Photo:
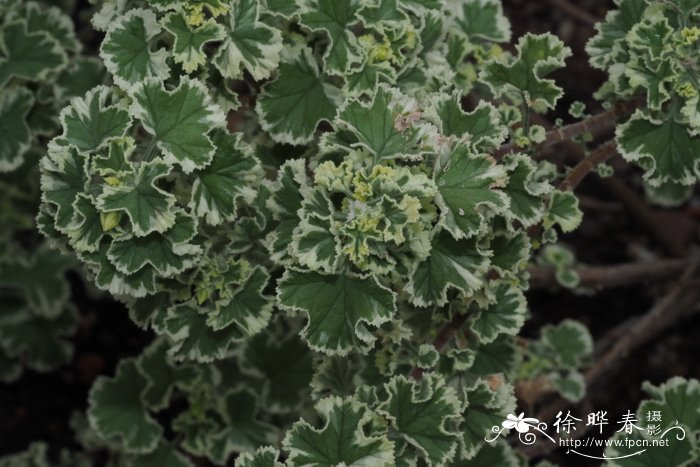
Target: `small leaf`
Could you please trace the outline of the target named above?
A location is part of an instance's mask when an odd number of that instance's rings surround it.
[[[255,81],[259,81],[270,77],[271,73],[278,67],[282,45],[282,38],[279,30],[259,21],[259,0],[242,0],[234,3],[228,17],[228,28],[226,28],[225,39],[214,59],[214,64],[224,77],[237,79],[243,77],[243,70],[248,71]]]
[[[577,321],[567,319],[561,322],[557,325],[546,325],[541,329],[542,342],[546,347],[550,349],[554,358],[563,368],[572,369],[580,368],[592,355],[593,347],[593,343],[592,338],[588,330],[584,325]]]
[[[210,163],[215,152],[216,148],[207,134],[214,128],[223,127],[225,123],[225,115],[217,105],[212,103],[205,86],[199,81],[183,77],[178,87],[171,91],[167,91],[160,82],[154,79],[148,79],[135,85],[131,92],[134,101],[130,110],[133,115],[140,120],[147,131],[154,136],[153,142],[163,151],[166,162],[179,164],[185,173],[190,173],[194,170],[203,168]]]
[[[638,162],[646,171],[644,178],[652,185],[656,186],[669,181],[686,185],[692,185],[700,175],[700,165],[697,155],[700,150],[700,136],[691,136],[685,126],[677,122],[672,117],[665,120],[657,120],[638,110],[629,121],[618,127],[617,132],[618,147],[622,156],[629,161]]]
[[[487,343],[493,342],[500,334],[516,335],[524,323],[527,305],[523,292],[516,286],[506,281],[501,281],[491,285],[494,296],[494,303],[476,313],[470,323],[471,329],[481,342]]]
[[[154,11],[137,8],[129,11],[125,14],[120,16],[110,24],[100,49],[100,55],[107,69],[120,87],[127,89],[136,84],[152,77],[158,80],[165,80],[171,73],[166,61],[169,52],[162,48],[154,52],[151,48],[151,43],[161,31]]]
[[[105,86],[98,86],[89,91],[85,96],[72,99],[70,105],[61,111],[60,117],[63,128],[63,132],[60,139],[82,151],[94,151],[112,139],[124,136],[131,123],[131,119],[126,111],[108,103],[112,97],[111,89]]]
[[[501,2],[497,0],[467,0],[461,3],[461,7],[456,7],[455,23],[459,31],[465,35],[471,42],[476,43],[487,41],[496,42],[510,42],[511,30],[508,20],[504,15]]]
[[[566,233],[574,231],[580,225],[583,215],[582,211],[578,207],[579,201],[575,194],[569,192],[555,191],[551,197],[548,210],[544,217],[543,224],[547,230],[557,224],[561,227],[562,231]]]
[[[326,71],[330,74],[342,75],[358,65],[361,60],[360,48],[356,38],[350,29],[358,20],[357,14],[362,4],[357,0],[320,0],[314,1],[304,0],[301,4],[300,23],[314,32],[323,31],[329,42],[323,57]]]
[[[10,172],[18,168],[24,161],[24,155],[30,147],[32,142],[32,133],[27,120],[34,103],[34,96],[28,89],[14,88],[4,89],[0,95],[0,132],[3,136],[0,142],[0,172]]]
[[[297,467],[311,466],[318,467],[330,467],[342,465],[363,465],[381,467],[390,467],[394,465],[393,444],[384,436],[367,436],[363,428],[372,421],[372,414],[365,405],[351,398],[342,399],[337,397],[330,397],[319,402],[316,407],[324,421],[323,427],[317,429],[303,420],[296,422],[288,432],[283,442],[283,447],[290,452],[288,462]]]
[[[504,167],[498,164],[487,155],[474,155],[465,146],[460,145],[453,152],[447,164],[447,168],[438,173],[436,182],[441,196],[436,199],[441,211],[441,222],[450,233],[456,238],[469,238],[482,232],[486,226],[486,216],[488,212],[500,212],[508,208],[508,200],[505,194],[496,188],[502,186],[507,179]]]
[[[99,376],[90,391],[88,413],[90,424],[99,436],[106,440],[119,439],[127,452],[136,453],[149,453],[156,449],[163,432],[161,426],[153,419],[144,406],[141,398],[141,394],[147,382],[137,369],[136,362],[132,359],[120,360],[114,377]]]
[[[398,438],[395,447],[397,461],[405,460],[410,454],[406,451],[415,449],[428,465],[445,465],[455,458],[459,442],[459,432],[456,428],[456,422],[460,417],[461,404],[454,390],[446,384],[443,378],[434,374],[427,374],[418,382],[409,380],[402,376],[397,376],[384,386],[389,398],[380,406],[379,411],[387,417]]]
[[[442,232],[433,239],[430,255],[425,261],[415,264],[406,290],[412,295],[412,302],[419,306],[437,305],[442,306],[448,302],[447,291],[452,288],[458,290],[466,296],[470,296],[476,290],[482,286],[489,263],[488,258],[480,252],[475,242],[466,240],[456,241],[446,232]]]
[[[66,53],[57,41],[47,33],[42,31],[28,32],[28,27],[26,21],[16,21],[2,26],[0,33],[0,49],[3,53],[3,57],[0,57],[0,88],[4,87],[12,78],[17,78],[32,81],[44,81],[50,73],[58,71],[68,63]]]
[[[44,200],[55,220],[55,225],[57,229],[67,228],[71,222],[74,214],[73,205],[79,194],[87,191],[88,178],[87,171],[87,158],[73,147],[50,146],[47,155],[41,161],[41,188]]]
[[[266,446],[257,449],[254,453],[246,452],[237,457],[235,463],[235,467],[283,467],[282,463],[278,462],[279,452],[274,448],[270,446]]]
[[[265,84],[257,102],[256,109],[261,125],[265,131],[269,132],[275,141],[291,144],[303,144],[310,141],[319,122],[323,120],[331,121],[336,112],[336,107],[331,98],[332,88],[322,80],[312,55],[308,49],[303,49],[303,51],[281,62],[279,66],[277,78]]]
[[[299,272],[288,270],[278,284],[278,300],[281,307],[305,312],[308,317],[308,324],[301,333],[313,349],[329,355],[346,355],[353,349],[366,353],[375,340],[367,327],[377,327],[390,320],[396,310],[395,295],[392,291],[380,285],[372,278],[363,279],[340,275],[324,275],[313,272]]]
[[[552,110],[563,92],[552,80],[543,79],[544,76],[565,65],[564,61],[571,55],[571,51],[560,39],[548,33],[537,35],[527,34],[520,39],[516,47],[518,52],[517,58],[505,61],[494,60],[487,63],[479,76],[489,87],[496,97],[500,97],[506,93],[512,92],[521,93],[528,105],[537,106],[543,105]]]
[[[164,232],[172,227],[176,219],[175,212],[173,208],[176,200],[173,195],[157,187],[156,182],[170,173],[171,167],[160,159],[156,159],[150,162],[141,163],[137,169],[122,183],[116,186],[105,185],[102,193],[97,200],[97,208],[104,212],[110,212],[117,211],[126,213],[130,221],[134,232],[138,237],[143,237],[153,232]]]
[[[192,303],[187,302],[170,309],[161,329],[172,339],[173,345],[169,352],[176,361],[189,360],[206,363],[227,357],[229,346],[235,341],[235,333],[233,336],[230,330],[226,329],[219,331],[214,330],[206,324],[207,317],[198,311]]]
[[[493,426],[499,426],[508,414],[515,410],[515,400],[512,394],[513,388],[502,385],[498,390],[491,389],[485,379],[478,379],[470,386],[464,389],[465,408],[463,412],[464,421],[460,428],[462,433],[462,457],[469,459],[473,457],[483,444],[485,436],[490,433]]]
[[[132,467],[193,467],[193,465],[188,458],[178,451],[171,445],[164,442],[161,442],[155,450],[148,454],[138,456],[132,459],[129,465]]]
[[[165,17],[162,24],[164,28],[174,36],[173,53],[173,58],[175,62],[181,64],[185,73],[191,73],[202,65],[206,63],[207,56],[203,49],[206,44],[217,41],[222,40],[224,36],[224,29],[212,19],[206,21],[202,24],[194,28],[188,24],[182,14],[177,12],[169,14]]]

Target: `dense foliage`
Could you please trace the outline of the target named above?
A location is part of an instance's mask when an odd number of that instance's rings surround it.
[[[86,452],[107,451],[112,465],[191,466],[194,458],[242,466],[305,465],[518,465],[521,461],[506,443],[487,444],[483,438],[515,410],[514,383],[539,379],[572,402],[586,393],[582,370],[592,359],[593,343],[587,328],[572,319],[542,328],[539,340],[516,338],[527,316],[528,265],[532,259],[555,266],[561,284],[577,286],[570,253],[558,243],[559,232],[573,232],[582,220],[577,198],[561,180],[568,175],[536,155],[553,138],[534,116],[553,110],[564,91],[547,75],[564,66],[571,51],[554,34],[523,35],[512,53],[504,51],[512,32],[498,0],[105,0],[96,5],[90,24],[100,33],[99,59],[84,57],[68,15],[34,1],[0,1],[0,129],[2,223],[14,226],[0,236],[0,283],[7,292],[0,321],[0,378],[12,382],[23,369],[52,370],[71,359],[71,347],[65,338],[76,330],[76,310],[69,304],[65,270],[81,270],[88,282],[126,304],[134,324],[154,332],[155,339],[139,356],[122,360],[113,376],[99,376],[91,390],[87,414],[73,419],[78,439]],[[588,45],[592,65],[610,74],[597,97],[612,108],[623,100],[635,113],[621,113],[615,141],[623,157],[644,169],[650,197],[672,204],[686,199],[700,174],[700,86],[696,59],[700,37],[700,1],[620,0]],[[700,399],[697,381],[679,379],[649,390],[651,403],[670,411],[686,398]],[[46,462],[46,445],[39,444],[3,462]],[[41,197],[36,223],[47,242],[31,233],[39,180]],[[89,463],[89,456],[65,451],[65,464]],[[692,433],[700,430],[699,418],[678,418]],[[696,446],[688,443],[686,463],[700,456]],[[571,113],[585,120],[587,112],[577,106]]]

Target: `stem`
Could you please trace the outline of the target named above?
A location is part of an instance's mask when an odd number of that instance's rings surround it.
[[[537,146],[539,148],[547,147],[570,140],[586,133],[593,133],[593,134],[607,130],[614,126],[615,122],[620,119],[632,114],[638,106],[637,101],[625,101],[616,104],[612,109],[596,115],[588,117],[582,121],[548,131],[545,136],[545,141]],[[510,143],[503,146],[492,153],[494,158],[499,159],[511,152],[516,152],[520,150],[514,143]]]
[[[580,287],[599,290],[667,279],[681,274],[688,265],[688,260],[682,259],[662,259],[653,261],[639,261],[607,266],[582,266],[574,269],[580,278]],[[534,266],[528,269],[530,276],[529,284],[532,289],[559,287],[554,274],[554,268]]]
[[[612,140],[603,144],[590,153],[571,170],[560,184],[558,188],[562,191],[574,191],[581,181],[589,174],[600,164],[608,160],[617,154],[616,144]]]
[[[439,353],[449,342],[456,333],[457,333],[467,320],[467,313],[463,314],[456,314],[450,322],[443,326],[433,341],[433,345]],[[410,373],[411,377],[416,380],[420,380],[423,375],[423,370],[415,366]]]

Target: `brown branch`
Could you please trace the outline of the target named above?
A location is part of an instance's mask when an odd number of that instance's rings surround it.
[[[433,345],[438,352],[441,352],[443,348],[447,345],[452,338],[461,328],[467,320],[467,314],[455,314],[452,320],[444,326],[441,329],[433,341]],[[411,370],[410,375],[414,379],[419,380],[423,377],[423,370],[416,366]]]
[[[687,266],[689,260],[677,259],[664,259],[655,261],[639,261],[623,264],[608,266],[582,266],[574,269],[580,278],[580,287],[599,290],[667,279],[679,275]],[[529,283],[531,288],[545,288],[558,287],[553,267],[532,266],[528,270],[530,277]]]
[[[595,134],[611,129],[617,120],[632,114],[638,106],[637,101],[624,101],[616,104],[612,109],[587,118],[579,122],[568,125],[561,128],[556,128],[552,129],[546,133],[544,142],[535,147],[539,149],[562,143],[589,132]],[[497,159],[501,158],[507,154],[512,152],[516,152],[522,150],[512,142],[503,146],[492,153],[492,156]]]
[[[566,0],[547,0],[553,7],[558,8],[570,16],[586,24],[593,25],[599,22],[600,18],[573,4]]]
[[[560,184],[558,188],[562,191],[574,191],[581,181],[600,164],[608,160],[617,154],[617,149],[614,141],[608,141],[600,146],[595,150],[590,153],[571,170]]]

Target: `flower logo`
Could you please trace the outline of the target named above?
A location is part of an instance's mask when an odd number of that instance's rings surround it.
[[[535,418],[526,418],[524,412],[516,416],[512,414],[508,414],[506,419],[502,423],[503,428],[510,429],[516,429],[520,433],[527,433],[533,424],[536,425],[540,421]]]

